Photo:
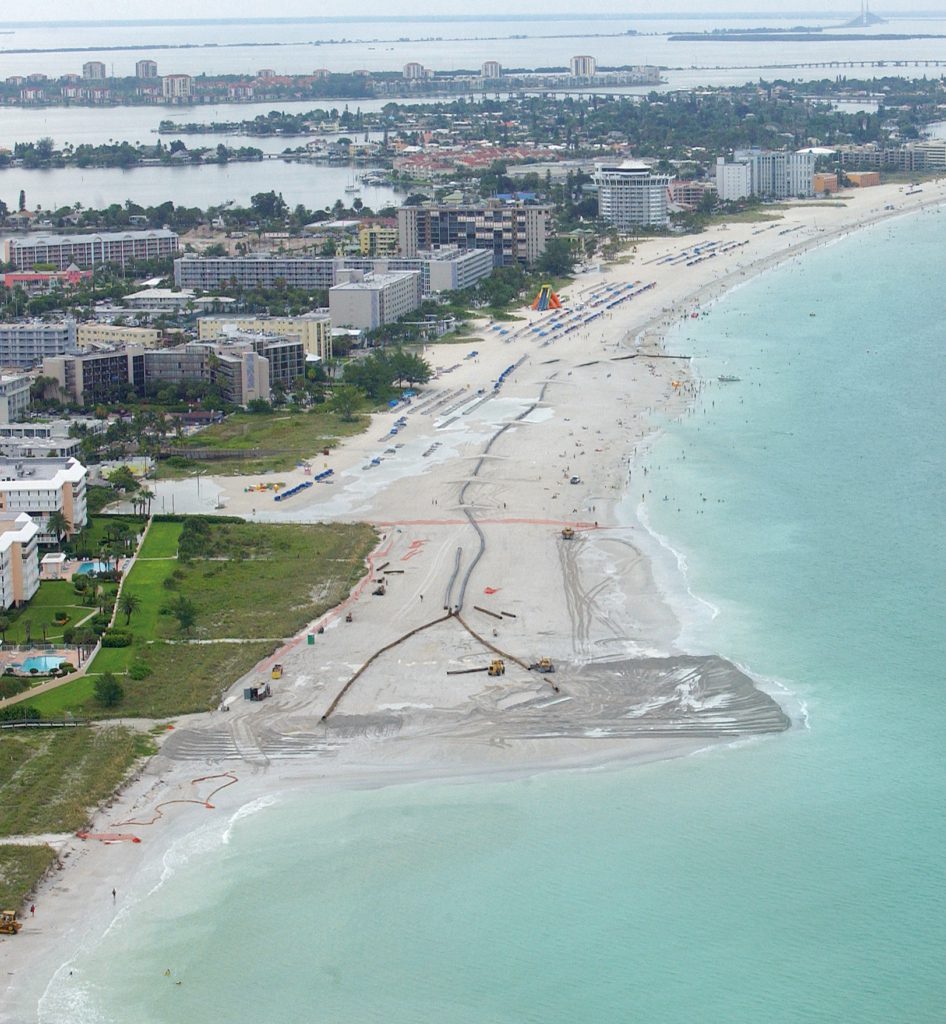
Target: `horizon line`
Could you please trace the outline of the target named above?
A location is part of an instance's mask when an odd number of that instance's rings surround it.
[[[447,14],[425,16],[413,15],[356,15],[314,16],[310,15],[259,17],[102,19],[77,19],[29,21],[0,21],[0,28],[32,28],[106,26],[119,27],[165,25],[315,24],[357,24],[367,22],[395,24],[504,22],[533,20],[536,16],[535,11],[489,15]],[[844,18],[850,14],[850,7],[837,10],[756,11],[750,10],[712,13],[683,10],[654,13],[637,13],[601,11],[585,13],[543,12],[541,17],[547,21],[579,21],[596,20],[645,21],[687,19],[706,19],[729,20],[752,18],[792,19],[803,17],[822,19]],[[943,11],[927,10],[912,10],[883,14],[888,18],[929,17],[944,17]]]

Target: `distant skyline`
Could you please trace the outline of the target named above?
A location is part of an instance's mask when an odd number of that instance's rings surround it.
[[[710,17],[714,14],[732,15],[738,13],[789,17],[795,13],[819,18],[858,13],[861,0],[831,0],[827,11],[803,0],[787,3],[777,0],[636,0],[632,3],[599,2],[590,4],[586,13],[572,0],[520,0],[511,4],[505,0],[479,0],[475,13],[483,18],[521,14],[527,17],[540,17],[544,14],[615,14],[632,18],[636,15],[656,16],[689,13]],[[73,21],[185,20],[196,15],[200,19],[260,19],[260,6],[253,0],[205,0],[199,9],[162,7],[159,15],[150,0],[127,0],[117,7],[113,0],[76,0],[66,11],[58,0],[34,0],[29,7],[29,18],[5,19],[0,16],[0,24],[16,25],[46,20],[53,22]],[[418,5],[400,0],[363,0],[346,8],[346,16],[371,18],[398,16],[417,18],[444,16],[470,16],[471,10],[468,0],[441,0],[425,5]],[[871,10],[880,15],[918,13],[946,16],[946,11],[929,9],[929,0],[885,0],[870,3]],[[267,13],[272,18],[318,18],[309,0],[281,0],[269,7]]]

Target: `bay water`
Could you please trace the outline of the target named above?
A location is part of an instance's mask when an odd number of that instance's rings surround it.
[[[246,808],[234,822],[214,822],[176,848],[100,944],[70,965],[43,1000],[43,1021],[292,1022],[507,1024],[838,1022],[931,1024],[943,1021],[946,899],[942,860],[946,837],[942,508],[946,502],[942,315],[946,214],[931,212],[873,227],[750,281],[668,339],[669,349],[691,355],[706,384],[694,411],[666,427],[629,489],[654,533],[647,543],[683,621],[682,646],[723,652],[766,682],[793,713],[795,728],[775,738],[745,741],[673,761],[494,781],[300,793]]]

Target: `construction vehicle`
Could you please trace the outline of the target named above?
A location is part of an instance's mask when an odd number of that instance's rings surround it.
[[[272,696],[272,692],[269,683],[268,682],[261,684],[244,688],[244,699],[255,702],[261,701]]]
[[[505,674],[505,662],[501,659],[494,659],[490,664],[487,670],[488,677],[497,677]]]
[[[569,526],[567,526],[562,529],[561,533],[562,539],[567,540],[574,539],[575,535],[575,529]]]
[[[529,670],[545,674],[555,673],[555,668],[551,659],[547,657],[543,657],[529,666]]]
[[[271,672],[271,679],[277,680],[281,678],[283,674],[283,668],[282,664],[278,663],[273,665]]]
[[[348,612],[345,617],[345,622],[350,624],[353,620],[353,616],[351,612]]]
[[[17,913],[13,910],[4,910],[0,912],[0,935],[14,935],[18,933],[22,927],[21,923],[17,919]]]

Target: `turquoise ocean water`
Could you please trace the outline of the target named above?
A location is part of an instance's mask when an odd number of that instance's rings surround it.
[[[223,835],[217,822],[169,856],[165,882],[124,916],[45,1001],[45,1020],[169,1022],[342,1022],[349,1024],[479,1024],[616,1022],[770,1024],[843,1021],[924,1024],[946,1020],[946,885],[942,863],[946,843],[944,542],[946,419],[943,382],[946,216],[936,212],[870,229],[748,283],[670,341],[671,349],[692,352],[703,375],[735,374],[739,384],[708,384],[698,409],[668,430],[648,456],[651,525],[686,560],[688,588],[719,611],[688,629],[694,647],[715,649],[788,688],[800,726],[774,739],[746,742],[675,761],[614,770],[554,773],[523,781],[410,787],[300,796],[245,814]]]

